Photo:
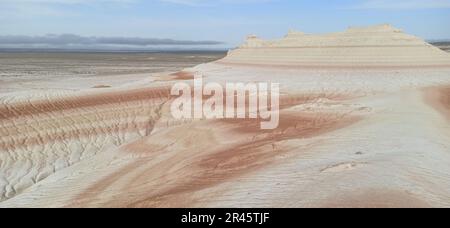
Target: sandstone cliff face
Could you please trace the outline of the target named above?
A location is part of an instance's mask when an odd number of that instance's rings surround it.
[[[289,32],[287,36],[279,40],[267,41],[261,39],[254,36],[249,36],[244,44],[238,48],[229,52],[228,56],[219,62],[225,63],[291,66],[309,67],[313,66],[332,67],[389,67],[422,66],[450,66],[450,55],[443,51],[427,43],[423,40],[417,37],[403,33],[402,31],[389,25],[358,28],[354,27],[348,29],[347,31],[322,35],[311,35],[293,31]]]

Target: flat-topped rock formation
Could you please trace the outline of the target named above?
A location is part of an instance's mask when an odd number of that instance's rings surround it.
[[[311,67],[317,66],[326,67],[405,67],[450,66],[450,54],[445,52],[417,37],[404,33],[400,30],[389,25],[380,25],[371,27],[353,27],[343,32],[334,33],[322,35],[311,35],[300,32],[292,31],[282,39],[269,41],[264,40],[252,35],[248,37],[246,42],[238,48],[229,52],[225,58],[219,61],[221,63],[273,65]]]

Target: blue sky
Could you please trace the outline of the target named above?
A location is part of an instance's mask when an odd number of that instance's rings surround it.
[[[176,40],[208,40],[225,42],[224,47],[232,47],[240,44],[246,35],[253,34],[266,38],[282,37],[290,28],[310,33],[323,33],[343,30],[350,26],[360,26],[389,23],[408,32],[426,39],[450,39],[450,0],[317,0],[313,1],[299,0],[147,0],[0,0],[0,36],[11,35],[21,35],[32,36],[50,34],[74,34],[82,36],[122,37],[168,38]]]

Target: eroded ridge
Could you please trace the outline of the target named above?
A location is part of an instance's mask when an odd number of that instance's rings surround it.
[[[238,48],[229,52],[227,56],[217,62],[231,64],[267,66],[293,66],[305,68],[325,67],[330,68],[397,68],[450,67],[450,55],[447,53],[417,37],[404,33],[400,30],[389,25],[379,25],[370,27],[350,28],[346,31],[322,35],[305,34],[301,32],[291,31],[283,38],[276,40],[264,40],[252,35],[248,37],[245,43]]]
[[[123,146],[121,150],[126,154],[130,154],[137,158],[88,186],[84,191],[69,202],[68,207],[89,207],[93,206],[116,207],[188,207],[196,205],[195,195],[210,188],[217,187],[224,183],[235,181],[239,177],[257,171],[277,162],[280,156],[297,156],[292,151],[292,147],[285,144],[292,140],[301,140],[316,137],[351,125],[359,121],[362,117],[360,107],[343,107],[340,103],[351,98],[343,96],[322,94],[303,94],[294,96],[286,96],[281,100],[282,106],[279,128],[272,130],[261,130],[259,126],[259,120],[239,119],[207,120],[187,123],[162,130],[151,136]],[[110,194],[114,195],[114,199],[104,197]]]
[[[155,122],[159,119],[161,106],[170,98],[170,88],[162,87],[110,91],[85,95],[76,95],[59,98],[7,103],[0,104],[0,201],[11,198],[57,171],[70,166],[101,151],[107,152],[109,147],[117,147],[128,141],[148,135],[152,132]]]

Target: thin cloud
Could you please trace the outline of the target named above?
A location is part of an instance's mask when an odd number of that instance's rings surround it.
[[[0,0],[0,3],[6,3],[27,4],[81,4],[100,3],[134,3],[140,1],[138,0]]]
[[[450,0],[394,0],[396,1],[390,0],[367,0],[347,8],[351,9],[373,9],[396,10],[401,10],[422,9],[431,9],[450,8]]]
[[[214,1],[208,0],[158,0],[156,1],[163,2],[172,4],[181,5],[195,7],[204,7],[209,6],[207,7],[214,6],[227,5],[234,4],[234,5],[241,4],[239,5],[246,4],[259,4],[271,2],[273,2],[276,0],[218,0]]]
[[[143,0],[0,0],[0,3],[25,4],[58,4],[62,5],[65,4],[69,5],[80,4],[114,3],[123,4],[131,4],[140,2]],[[163,2],[183,5],[196,6],[208,5],[229,4],[239,4],[260,3],[264,3],[273,1],[275,0],[218,0],[214,1],[208,0],[152,0],[158,2]]]
[[[35,16],[68,16],[73,15],[73,11],[69,7],[76,6],[82,6],[86,7],[104,4],[111,6],[122,7],[127,5],[131,5],[139,2],[141,0],[0,0],[0,19],[23,18]]]

